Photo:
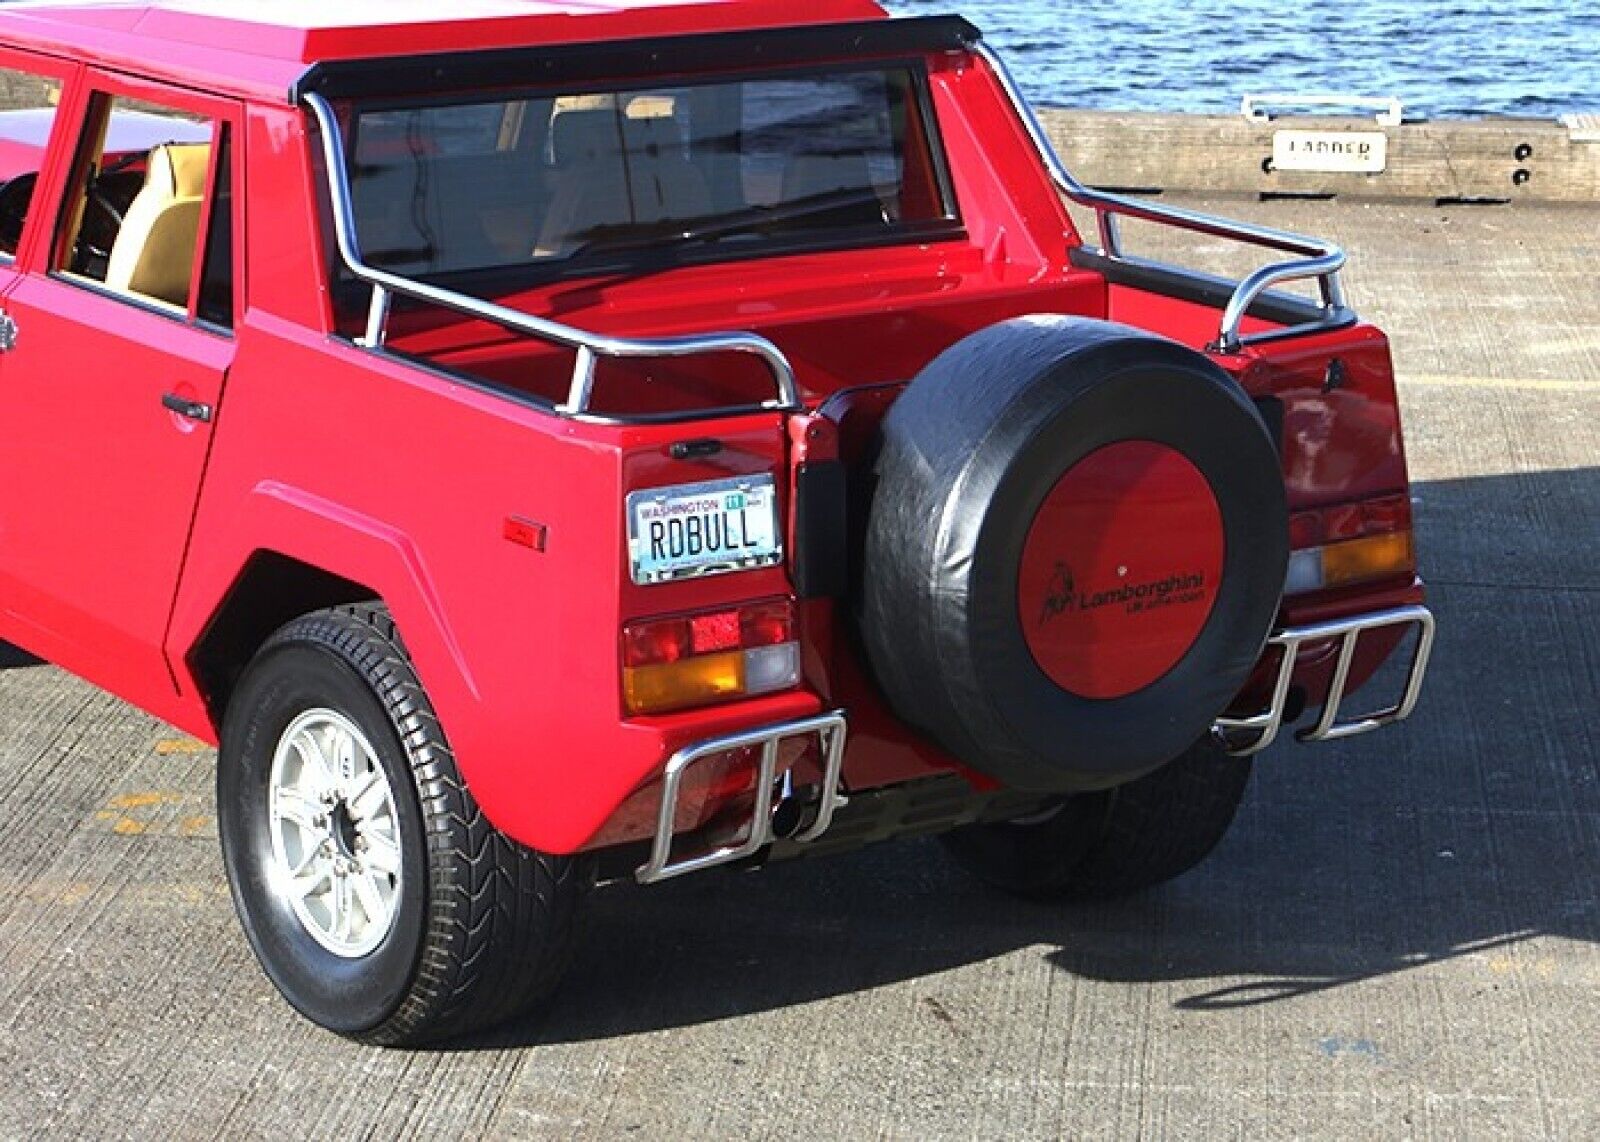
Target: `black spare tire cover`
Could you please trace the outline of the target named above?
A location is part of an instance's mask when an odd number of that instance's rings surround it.
[[[867,529],[858,617],[870,665],[895,712],[966,764],[1014,788],[1065,791],[1108,787],[1149,772],[1185,751],[1240,691],[1263,650],[1281,597],[1288,551],[1285,493],[1277,449],[1255,406],[1225,372],[1194,350],[1128,327],[1078,318],[1043,316],[1007,321],[966,338],[933,361],[885,416]]]

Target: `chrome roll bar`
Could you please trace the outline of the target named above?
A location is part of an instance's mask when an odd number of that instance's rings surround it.
[[[1332,325],[1347,305],[1339,274],[1347,255],[1335,244],[1300,235],[1091,189],[1079,183],[1067,169],[1003,59],[986,43],[978,42],[973,49],[992,68],[1059,191],[1070,200],[1095,210],[1101,243],[1098,253],[1111,260],[1126,261],[1118,221],[1125,217],[1172,226],[1197,233],[1297,255],[1297,259],[1267,264],[1238,282],[1224,310],[1215,349],[1235,353],[1253,339],[1239,334],[1245,315],[1263,292],[1282,282],[1315,278],[1319,282],[1324,316],[1317,321],[1293,327],[1294,332],[1307,332]]]
[[[756,356],[767,366],[775,381],[777,397],[751,409],[790,411],[801,407],[795,371],[784,353],[768,339],[745,331],[659,339],[625,339],[589,332],[372,267],[364,262],[360,252],[342,131],[331,105],[319,94],[305,93],[301,99],[317,121],[327,174],[336,242],[341,260],[355,278],[373,287],[364,334],[356,343],[367,349],[383,349],[394,295],[412,298],[574,350],[575,361],[566,401],[555,406],[556,413],[572,417],[589,414],[598,358],[674,358],[723,353],[741,353]]]

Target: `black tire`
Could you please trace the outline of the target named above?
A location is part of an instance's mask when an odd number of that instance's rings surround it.
[[[858,620],[872,672],[896,713],[967,764],[1013,788],[1051,793],[1111,788],[1160,767],[1201,736],[1244,685],[1262,650],[1279,606],[1288,555],[1287,506],[1278,450],[1258,410],[1233,380],[1203,354],[1128,327],[1080,318],[1032,317],[995,325],[962,341],[927,366],[885,416],[867,525]],[[1191,564],[1182,546],[1135,563],[1119,600],[1097,614],[1127,613],[1129,623],[1163,623],[1182,610],[1192,625],[1170,657],[1129,688],[1109,695],[1071,689],[1047,673],[1035,648],[1059,613],[1070,623],[1117,596],[1116,581],[1088,584],[1064,562],[1054,562],[1066,603],[1054,611],[1022,606],[1028,546],[1048,498],[1089,458],[1133,444],[1177,459],[1210,500],[1210,565]],[[1098,551],[1136,552],[1171,535],[1131,512],[1132,546],[1102,544]],[[1113,665],[1130,640],[1095,644],[1096,662]],[[1047,547],[1065,533],[1047,527]]]
[[[1209,739],[1197,743],[1175,761],[1133,782],[1110,790],[1070,795],[1053,811],[1018,821],[968,826],[940,838],[956,862],[991,886],[1031,899],[1103,899],[1131,894],[1171,880],[1201,863],[1225,837],[1243,797],[1252,771],[1252,759],[1230,756]]]
[[[299,1012],[327,1029],[365,1043],[386,1046],[412,1045],[479,1030],[525,1013],[553,992],[568,962],[583,879],[578,860],[539,854],[506,838],[487,821],[460,777],[447,742],[388,611],[381,604],[362,604],[315,612],[287,624],[260,649],[229,700],[223,727],[218,779],[218,810],[223,853],[235,905],[254,952],[274,985]],[[273,860],[268,809],[271,763],[280,738],[301,713],[333,710],[361,729],[393,793],[401,862],[392,920],[381,944],[360,958],[342,958],[314,939],[283,895],[268,884]]]

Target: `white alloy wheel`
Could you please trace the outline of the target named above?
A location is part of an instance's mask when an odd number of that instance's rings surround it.
[[[380,946],[395,924],[402,874],[400,823],[391,786],[370,742],[353,720],[332,709],[311,709],[299,715],[284,729],[272,757],[269,805],[273,890],[285,899],[309,935],[328,951],[347,960],[365,957]]]

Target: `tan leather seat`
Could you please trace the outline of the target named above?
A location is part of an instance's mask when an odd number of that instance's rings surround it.
[[[675,120],[661,116],[631,121],[630,133],[642,146],[637,153],[630,156],[630,172],[634,195],[636,222],[687,221],[710,215],[712,207],[710,190],[702,173],[683,152]]]
[[[880,225],[888,219],[871,176],[868,157],[861,151],[841,150],[833,153],[800,153],[790,158],[784,170],[781,202],[785,204],[808,203],[823,204],[832,196],[840,201],[839,207],[826,212],[831,225],[861,226]]]
[[[556,166],[551,187],[551,203],[533,253],[540,258],[567,255],[608,228],[672,221],[688,221],[711,213],[711,197],[706,181],[676,141],[676,126],[668,116],[629,120],[626,127],[635,149],[622,153],[616,116],[613,110],[578,110],[561,112],[554,120],[552,145]]]
[[[131,203],[111,250],[105,283],[108,288],[183,307],[187,306],[210,159],[210,144],[164,144],[150,150],[144,185]]]
[[[627,173],[614,111],[585,109],[562,111],[553,120],[551,146],[554,159],[550,203],[533,252],[538,258],[568,255],[589,240],[598,228],[632,221]]]

